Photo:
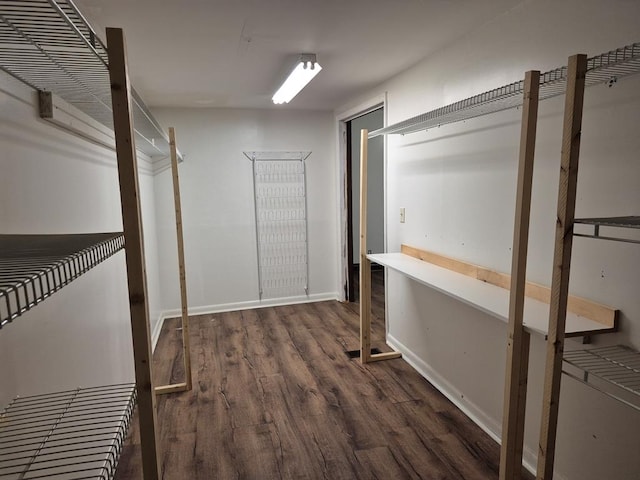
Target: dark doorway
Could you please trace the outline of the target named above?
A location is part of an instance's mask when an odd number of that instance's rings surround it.
[[[347,253],[348,275],[346,293],[347,301],[352,302],[357,300],[356,286],[359,269],[359,221],[360,213],[359,209],[360,201],[360,131],[365,128],[370,131],[384,127],[384,112],[382,107],[372,111],[346,122],[347,144],[346,164],[348,243]],[[374,253],[384,252],[384,169],[383,136],[369,140],[368,148],[368,233],[368,249]]]

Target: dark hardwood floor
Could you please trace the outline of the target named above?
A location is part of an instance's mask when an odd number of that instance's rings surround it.
[[[249,310],[192,317],[191,325],[194,385],[193,391],[157,397],[163,479],[328,479],[438,479],[482,480],[498,478],[499,446],[401,359],[363,365],[347,356],[345,351],[358,348],[359,328],[358,305],[326,302]],[[180,382],[183,378],[179,324],[177,319],[166,321],[154,357],[157,384]],[[120,461],[116,479],[142,479],[136,419]],[[374,272],[373,345],[388,350],[384,343],[384,308],[382,272]]]

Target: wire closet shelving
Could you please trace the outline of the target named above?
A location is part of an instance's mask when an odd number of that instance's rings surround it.
[[[640,352],[623,345],[612,346],[563,352],[563,359],[566,367],[563,373],[635,409],[640,411]],[[640,240],[621,236],[602,235],[601,227],[616,229],[640,229],[640,216],[626,216],[620,217],[585,218],[575,219],[574,223],[593,226],[593,233],[573,233],[574,236],[630,243],[640,244]]]
[[[627,346],[619,345],[572,351],[564,351],[565,374],[594,388],[609,396],[611,396],[635,409],[640,411],[640,352],[634,350]],[[577,369],[577,374],[573,371]]]
[[[32,308],[75,279],[120,250],[124,247],[124,238],[122,233],[99,233],[95,234],[51,235],[0,235],[0,328]]]
[[[602,235],[601,227],[605,227],[619,229],[640,229],[640,216],[624,216],[626,217],[590,218],[585,218],[575,219],[574,223],[593,226],[593,231],[591,234],[581,233],[574,233],[574,236],[593,238],[631,243],[640,243],[640,240],[618,236]]]
[[[61,480],[97,479],[113,479],[135,406],[139,400],[141,414],[149,411],[149,389],[143,381],[138,388],[133,384],[92,387],[14,399],[0,414],[0,478],[10,480],[49,478]],[[70,0],[0,0],[0,69],[38,92],[51,92],[108,129],[114,130],[114,117],[108,52],[105,46]],[[15,320],[81,275],[124,248],[124,234],[112,233],[45,235],[0,235],[0,329]],[[168,157],[172,151],[169,139],[137,94],[132,90],[132,114],[136,148],[153,160]],[[142,449],[155,454],[155,447],[147,442]],[[140,353],[134,349],[134,357],[137,362]]]
[[[380,135],[399,134],[408,134],[462,121],[521,106],[523,102],[524,80],[520,80],[476,95],[416,116],[383,128],[372,131],[368,134],[369,139]],[[623,47],[589,58],[586,80],[586,85],[608,84],[612,85],[625,76],[640,73],[640,42]],[[567,67],[563,66],[541,74],[540,79],[539,99],[543,100],[564,94],[566,89]]]
[[[52,92],[112,131],[113,119],[107,50],[105,46],[71,0],[0,0],[0,68],[38,91]],[[134,125],[136,148],[150,157],[169,157],[169,139],[138,94],[132,88]]]
[[[635,408],[640,409],[640,353],[626,346],[619,346],[600,349],[580,350],[565,353],[565,364],[582,371],[580,374],[565,372],[591,386]],[[524,90],[524,79],[473,96],[367,133],[369,139],[382,135],[410,134],[522,106]],[[640,41],[587,59],[585,86],[604,85],[612,86],[625,77],[640,73]],[[640,216],[588,218],[575,219],[573,223],[593,226],[593,233],[574,233],[575,236],[640,244],[640,240],[617,235],[602,235],[601,227],[620,229],[640,229]],[[539,87],[539,101],[566,94],[568,67],[562,66],[540,74]],[[631,401],[619,393],[631,394]]]
[[[74,390],[14,399],[8,407],[0,413],[0,478],[10,480],[50,478],[60,480],[96,479],[107,480],[114,477],[118,461],[135,406],[136,390],[133,383],[91,388],[79,388]]]

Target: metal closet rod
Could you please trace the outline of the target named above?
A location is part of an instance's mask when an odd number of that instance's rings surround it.
[[[36,90],[53,93],[108,128],[113,130],[113,113],[111,107],[111,94],[108,70],[108,52],[104,44],[71,0],[32,0],[28,1],[0,0],[0,68]],[[137,92],[133,91],[132,96],[135,107],[133,111],[137,148],[149,157],[169,156],[169,138],[164,130],[153,116]],[[179,161],[183,160],[182,155],[178,152]]]

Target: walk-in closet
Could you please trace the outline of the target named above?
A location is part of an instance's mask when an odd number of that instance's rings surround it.
[[[640,157],[640,2],[622,0],[355,1],[351,2],[257,1],[0,0],[0,480],[266,479],[637,480],[640,476]],[[354,132],[353,126],[374,112],[381,127]]]

